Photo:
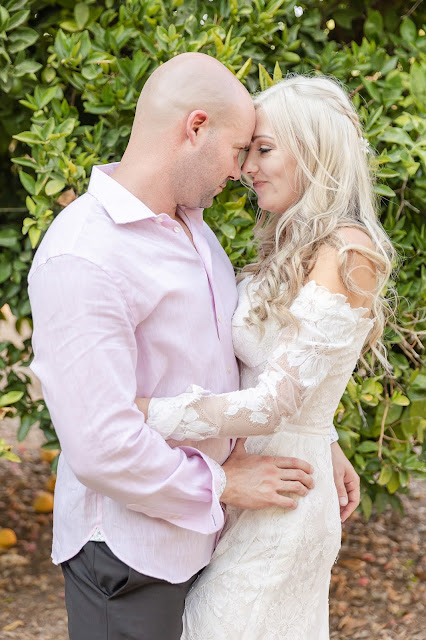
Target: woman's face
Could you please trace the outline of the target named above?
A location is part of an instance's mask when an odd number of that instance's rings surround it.
[[[248,175],[253,183],[253,188],[257,194],[259,207],[273,213],[284,213],[298,198],[295,176],[297,162],[287,150],[278,148],[272,129],[265,114],[260,107],[256,111],[256,126],[247,156],[242,166],[242,173]]]

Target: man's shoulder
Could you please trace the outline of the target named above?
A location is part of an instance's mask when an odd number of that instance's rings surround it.
[[[31,277],[35,270],[50,259],[65,255],[86,258],[96,263],[96,248],[99,244],[99,239],[104,236],[106,237],[111,231],[113,224],[102,206],[90,193],[86,192],[80,196],[60,212],[53,221],[43,238],[35,254],[29,277]]]

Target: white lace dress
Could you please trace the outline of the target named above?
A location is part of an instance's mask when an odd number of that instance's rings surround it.
[[[182,640],[325,640],[329,638],[328,613],[328,598],[330,571],[340,547],[341,534],[340,511],[333,476],[330,445],[330,430],[335,412],[373,322],[364,317],[365,308],[353,309],[342,295],[332,293],[311,281],[302,288],[291,309],[299,324],[298,332],[293,326],[279,328],[274,321],[265,322],[265,336],[261,338],[256,328],[247,326],[244,321],[250,305],[250,290],[254,285],[248,277],[239,284],[239,303],[233,319],[233,336],[235,351],[242,364],[241,383],[243,390],[215,396],[197,387],[175,398],[153,399],[150,404],[148,422],[152,428],[175,440],[233,436],[250,436],[245,445],[248,453],[293,456],[308,461],[314,468],[315,488],[299,501],[295,511],[276,508],[255,511],[227,508],[226,524],[211,561],[187,596]]]

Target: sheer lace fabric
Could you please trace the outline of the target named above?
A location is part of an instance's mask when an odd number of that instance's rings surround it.
[[[280,330],[273,321],[267,322],[265,336],[261,339],[256,329],[245,324],[253,284],[247,278],[239,286],[239,303],[233,319],[233,336],[236,353],[242,363],[241,376],[243,391],[214,396],[199,388],[175,398],[153,400],[150,405],[149,424],[165,436],[180,439],[250,435],[245,444],[248,453],[294,456],[310,462],[314,468],[315,488],[299,501],[296,510],[271,509],[254,511],[227,508],[226,524],[210,563],[195,583],[187,598],[182,640],[328,640],[328,592],[331,568],[340,547],[341,530],[339,505],[333,478],[330,445],[330,426],[341,396],[353,370],[366,337],[372,326],[372,321],[363,317],[365,309],[352,309],[345,298],[311,282],[302,288],[291,309],[301,327],[298,332],[292,327]]]
[[[254,386],[238,391],[214,396],[208,391],[194,385],[190,391],[173,398],[152,398],[149,408],[148,424],[167,438],[200,440],[213,437],[242,436],[271,434],[282,428],[284,420],[297,424],[303,410],[311,401],[331,371],[350,358],[354,366],[367,333],[371,327],[371,321],[362,317],[366,309],[352,309],[343,296],[332,293],[310,281],[301,291],[290,309],[298,322],[298,327],[291,325],[281,329],[275,327],[275,338],[272,343],[267,339],[271,352],[265,354],[264,368]],[[322,419],[325,426],[328,421],[329,432],[333,419],[334,411],[329,409]],[[257,329],[240,326],[241,333],[256,333]],[[263,341],[257,340],[256,350],[264,351]],[[245,363],[246,353],[237,353]]]

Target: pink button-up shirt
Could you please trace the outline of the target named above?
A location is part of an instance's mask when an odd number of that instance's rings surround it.
[[[218,439],[172,447],[146,425],[134,402],[135,397],[170,396],[182,393],[192,382],[217,393],[239,389],[239,375],[232,344],[231,319],[238,300],[232,266],[212,231],[202,220],[202,210],[178,208],[178,213],[192,232],[195,249],[179,224],[166,214],[157,215],[109,176],[116,165],[94,166],[88,191],[60,213],[51,226],[36,253],[29,277],[29,291],[34,323],[33,345],[35,357],[31,368],[42,383],[44,396],[62,447],[55,493],[53,559],[56,564],[73,557],[98,529],[116,556],[139,572],[175,583],[185,581],[208,563],[224,519],[218,496],[222,473],[216,463],[222,464],[231,452],[231,440]]]

